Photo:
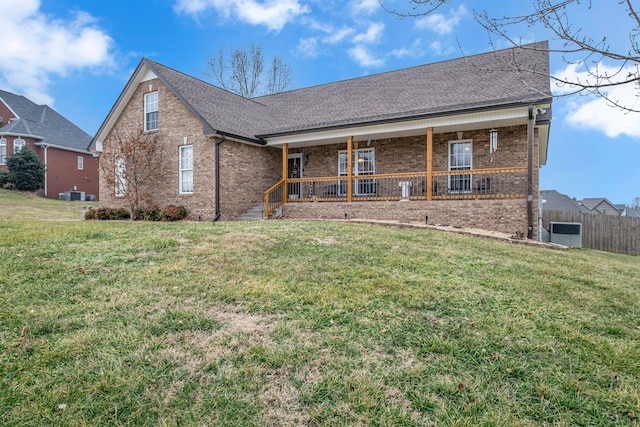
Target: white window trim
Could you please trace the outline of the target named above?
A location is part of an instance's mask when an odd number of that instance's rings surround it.
[[[83,156],[78,156],[77,159],[77,169],[79,170],[83,170],[84,163],[84,159]]]
[[[21,138],[15,138],[13,142],[13,152],[14,154],[22,150],[26,146],[26,142]],[[19,145],[20,149],[18,151],[17,148]]]
[[[159,96],[157,91],[153,92],[147,93],[144,96],[144,119],[143,117],[144,123],[144,130],[145,132],[158,130],[159,126]],[[148,114],[155,112],[157,114],[156,123],[156,128],[148,128],[149,123],[147,118]],[[156,96],[155,105],[155,110],[148,110],[148,106],[149,104],[148,99],[152,96]]]
[[[2,137],[1,139],[0,137],[0,165],[2,165],[6,164],[6,156],[7,142],[6,138]]]
[[[463,140],[453,140],[449,141],[448,150],[448,171],[465,170],[473,170],[473,139],[465,139]],[[452,168],[451,161],[451,148],[453,144],[462,144],[460,143],[470,144],[470,158],[469,169],[462,169]],[[448,181],[448,186],[449,192],[454,193],[469,193],[472,191],[471,184],[471,177],[469,176],[469,190],[458,190],[452,189],[452,180],[453,176],[449,174]],[[463,175],[463,173],[460,174]]]
[[[353,158],[351,164],[353,176],[362,176],[375,175],[375,162],[375,148],[368,147],[366,148],[352,149],[353,154]],[[362,152],[369,152],[373,153],[373,158],[372,167],[371,171],[365,173],[361,173],[358,169],[357,164],[358,154]],[[347,176],[349,170],[341,171],[341,167],[340,160],[341,154],[347,155],[347,150],[340,150],[338,153],[338,176]],[[339,186],[338,191],[339,196],[344,194],[342,186]],[[354,194],[359,195],[358,189],[360,185],[355,185]],[[359,182],[356,180],[356,184]]]
[[[193,194],[194,182],[194,167],[193,163],[194,159],[194,154],[193,145],[183,145],[179,147],[179,162],[178,166],[179,172],[179,194]],[[183,158],[183,150],[187,148],[191,149],[191,163],[190,168],[183,168],[182,162]],[[191,191],[183,191],[183,173],[191,171]]]

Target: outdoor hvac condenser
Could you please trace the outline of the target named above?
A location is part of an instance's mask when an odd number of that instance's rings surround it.
[[[582,223],[556,222],[551,222],[549,231],[550,235],[550,242],[574,248],[582,248]]]

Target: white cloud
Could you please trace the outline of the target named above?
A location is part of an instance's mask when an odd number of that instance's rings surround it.
[[[411,57],[419,57],[425,54],[422,48],[422,41],[419,37],[413,41],[413,42],[409,48],[403,47],[398,49],[392,50],[391,55],[398,58]]]
[[[355,43],[374,44],[379,42],[385,29],[385,25],[381,21],[376,23],[371,23],[369,27],[365,33],[361,33],[354,36],[353,41]]]
[[[40,0],[3,0],[3,9],[0,15],[0,40],[2,40],[2,59],[0,63],[0,85],[10,90],[24,95],[36,103],[52,105],[54,100],[47,91],[51,73],[63,76],[72,71],[90,68],[113,66],[111,50],[114,41],[95,24],[94,18],[83,12],[76,13],[74,19],[66,22],[59,19],[53,19],[40,12]]]
[[[310,10],[305,6],[300,4],[298,0],[267,0],[263,1],[253,0],[177,0],[174,6],[174,11],[196,15],[212,8],[226,18],[236,18],[244,22],[252,25],[265,26],[270,30],[279,31],[288,23],[295,19],[295,18],[308,12]]]
[[[311,58],[315,58],[319,56],[319,43],[317,37],[312,37],[310,38],[300,39],[297,45],[295,50],[298,55],[304,57]]]
[[[454,49],[452,46],[446,47],[444,47],[440,41],[433,41],[429,46],[430,49],[437,55],[448,55],[452,53],[453,53]]]
[[[336,44],[351,36],[355,31],[350,28],[344,28],[333,32],[322,40],[328,44]]]
[[[376,12],[381,6],[378,0],[351,0],[350,7],[353,15],[370,15]]]
[[[366,68],[371,67],[376,67],[380,66],[384,64],[384,59],[378,58],[376,57],[367,50],[367,48],[361,45],[358,45],[348,50],[349,57],[356,62],[361,66]]]
[[[568,104],[567,122],[572,126],[579,128],[587,128],[601,132],[612,138],[624,135],[635,138],[640,138],[640,120],[638,120],[638,113],[628,113],[611,106],[611,103],[600,97],[592,96],[573,96]],[[640,109],[640,90],[637,85],[631,84],[610,87],[606,95],[611,99],[630,108]],[[570,64],[563,70],[556,72],[554,76],[564,79],[586,83],[590,81],[588,74],[576,64]],[[617,74],[618,69],[599,65],[599,72],[610,75],[619,75],[623,77],[636,69],[631,68],[627,71]],[[564,86],[555,88],[554,94],[566,94],[572,91],[571,87]]]
[[[422,29],[430,30],[438,34],[443,35],[452,33],[463,17],[468,14],[465,5],[461,5],[456,9],[451,10],[448,17],[443,14],[436,13],[425,16],[416,20],[415,24],[417,28]]]

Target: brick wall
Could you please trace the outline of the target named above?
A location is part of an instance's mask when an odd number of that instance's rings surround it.
[[[141,83],[115,123],[114,129],[140,129],[143,124],[143,102],[145,93],[158,91],[159,105],[159,129],[155,131],[164,141],[164,172],[158,181],[160,184],[143,190],[151,196],[153,203],[162,206],[172,204],[186,206],[190,220],[209,220],[215,216],[215,139],[203,135],[203,124],[184,105],[180,100],[157,79]],[[220,145],[221,183],[220,205],[222,214],[221,219],[230,220],[252,207],[262,203],[263,193],[280,179],[281,153],[279,149],[267,148],[227,140]],[[179,194],[179,146],[186,145],[193,145],[194,189],[192,194]],[[123,199],[115,196],[114,190],[101,179],[100,184],[101,205],[108,207],[126,207]],[[113,138],[113,129],[102,144],[105,152],[110,149]],[[106,159],[103,154],[100,161]]]
[[[365,202],[324,202],[290,203],[283,205],[282,213],[286,218],[307,219],[345,219],[345,213],[348,219],[361,219],[390,220],[404,222],[415,222],[424,223],[427,215],[429,224],[483,229],[513,234],[517,231],[527,233],[526,199],[503,199],[501,200],[473,200],[415,201]]]

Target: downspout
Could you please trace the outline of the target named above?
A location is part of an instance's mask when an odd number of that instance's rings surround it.
[[[216,212],[214,218],[210,221],[215,222],[219,220],[221,216],[220,205],[220,146],[226,139],[223,134],[220,139],[215,141],[215,169],[216,167],[215,176],[215,208]]]
[[[46,198],[48,195],[48,145],[43,145],[44,151],[44,166],[45,170],[44,187],[44,192]]]
[[[527,213],[528,223],[527,238],[532,241],[533,235],[533,181],[532,183],[533,175],[533,150],[534,126],[536,114],[534,112],[533,105],[529,105],[528,110],[528,116],[529,120],[528,129],[528,167],[527,190]]]

